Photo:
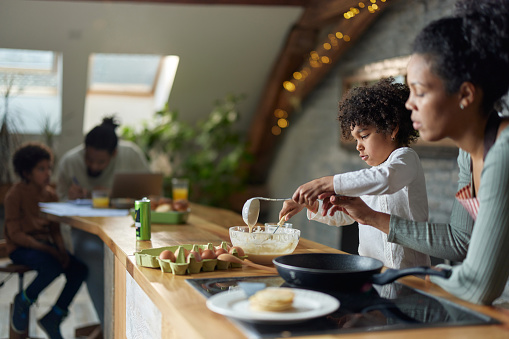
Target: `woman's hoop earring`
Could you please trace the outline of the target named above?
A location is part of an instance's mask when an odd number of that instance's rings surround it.
[[[461,110],[463,110],[465,108],[463,104],[461,102],[460,105],[459,105]]]

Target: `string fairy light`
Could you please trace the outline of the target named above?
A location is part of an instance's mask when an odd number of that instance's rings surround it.
[[[291,79],[283,82],[283,87],[288,93],[292,93],[296,92],[297,88],[304,85],[307,77],[312,73],[314,69],[318,69],[324,65],[331,64],[332,60],[331,56],[326,54],[330,53],[339,48],[339,41],[342,40],[347,43],[351,41],[351,37],[343,32],[338,31],[327,34],[327,41],[321,44],[320,50],[312,50],[309,54],[307,60],[307,65],[300,70],[293,72]],[[379,5],[377,5],[377,1],[384,3],[388,0],[367,0],[358,2],[357,7],[351,7],[342,15],[346,20],[350,20],[362,12],[360,10],[366,10],[372,14],[381,9]],[[282,129],[287,128],[289,124],[288,119],[288,113],[282,109],[278,108],[273,112],[277,122],[271,129],[272,134],[276,136],[282,134]]]

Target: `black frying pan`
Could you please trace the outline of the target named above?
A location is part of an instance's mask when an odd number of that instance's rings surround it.
[[[307,254],[298,254],[281,256],[274,259],[273,261],[279,274],[288,283],[295,286],[319,289],[338,290],[362,290],[366,284],[372,284],[383,285],[392,282],[401,277],[409,275],[434,275],[448,278],[451,274],[450,270],[437,271],[429,267],[415,267],[398,270],[392,269],[387,269],[384,273],[380,273],[383,266],[382,262],[376,259],[356,255],[323,253],[311,253]]]

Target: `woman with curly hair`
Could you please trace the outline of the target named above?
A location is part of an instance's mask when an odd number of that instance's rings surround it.
[[[462,262],[452,268],[452,274],[449,279],[431,277],[432,281],[459,298],[478,304],[492,304],[503,292],[509,277],[509,245],[509,118],[500,116],[498,112],[509,89],[509,0],[491,0],[475,1],[459,1],[455,16],[442,18],[431,23],[421,31],[414,42],[412,58],[409,63],[407,80],[411,91],[406,107],[412,111],[413,126],[425,141],[437,141],[449,136],[460,149],[458,157],[459,173],[458,191],[449,224],[418,223],[392,214],[381,213],[371,209],[358,199],[340,199],[331,195],[330,201],[336,205],[333,209],[345,211],[357,221],[375,228],[387,234],[388,240],[435,256]],[[505,288],[504,301],[509,300],[509,289]],[[446,265],[439,265],[444,268],[451,268]]]
[[[407,85],[395,83],[393,78],[387,78],[369,87],[358,87],[350,90],[339,105],[339,118],[343,137],[356,140],[359,155],[371,168],[319,178],[300,186],[293,195],[294,200],[285,201],[279,217],[286,216],[287,220],[306,207],[309,219],[335,226],[349,225],[356,221],[344,213],[337,213],[331,216],[326,214],[322,201],[316,200],[317,193],[330,192],[341,195],[360,197],[367,205],[380,212],[390,213],[413,220],[424,221],[428,220],[428,206],[424,174],[418,155],[408,145],[417,139],[417,132],[413,129],[409,111],[404,106],[409,94]],[[387,242],[387,235],[379,230],[359,223],[359,254],[377,259],[383,262],[385,266],[392,268],[400,268],[427,265],[431,264],[429,256],[399,245]]]

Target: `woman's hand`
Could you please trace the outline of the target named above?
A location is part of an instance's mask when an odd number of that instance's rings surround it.
[[[286,216],[284,221],[287,221],[292,217],[297,214],[303,209],[306,207],[307,208],[314,213],[316,213],[318,208],[318,202],[315,202],[314,206],[309,206],[301,204],[299,204],[292,200],[287,200],[283,202],[283,207],[281,210],[279,214],[279,219],[280,219],[284,216]]]
[[[388,234],[390,227],[390,215],[388,214],[375,211],[368,206],[366,204],[360,197],[350,197],[326,194],[323,194],[318,197],[325,200],[323,206],[325,216],[328,210],[331,217],[337,210],[345,213],[361,224],[372,226]]]
[[[431,275],[425,275],[424,280],[427,282],[431,283]],[[440,271],[444,270],[440,267],[434,266],[430,267],[434,269],[435,270]]]
[[[329,176],[316,179],[311,181],[298,187],[292,196],[292,200],[299,204],[305,204],[303,205],[313,206],[318,198],[319,195],[328,192],[334,194],[333,176]]]

